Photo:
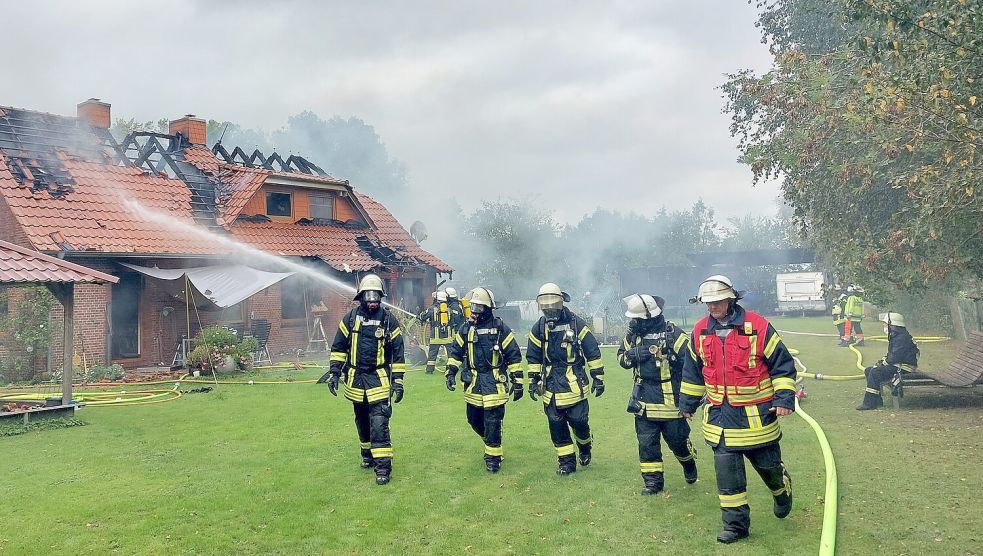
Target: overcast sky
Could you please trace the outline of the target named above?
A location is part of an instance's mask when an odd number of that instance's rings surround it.
[[[439,1],[190,1],[142,2],[110,1],[16,2],[5,5],[0,45],[6,54],[0,89],[0,104],[73,116],[76,103],[94,96],[113,104],[113,114],[145,120],[189,114],[272,130],[285,125],[287,117],[309,108],[324,117],[354,115],[374,126],[393,156],[407,164],[413,187],[435,195],[451,194],[468,210],[484,198],[531,196],[553,208],[561,220],[575,221],[598,206],[651,214],[660,207],[685,208],[702,196],[722,217],[753,213],[773,215],[778,191],[774,185],[751,187],[750,170],[739,163],[718,87],[725,73],[746,67],[763,70],[770,59],[754,25],[755,11],[742,0],[688,0],[489,2]],[[318,153],[301,153],[315,161]]]

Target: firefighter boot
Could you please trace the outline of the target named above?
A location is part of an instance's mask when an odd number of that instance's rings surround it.
[[[575,456],[571,454],[572,455],[567,455],[559,456],[558,462],[557,475],[564,476],[574,473],[576,470],[576,460]]]
[[[791,512],[793,499],[792,494],[792,481],[790,476],[783,464],[782,469],[782,473],[784,484],[783,488],[778,495],[774,495],[774,506],[773,510],[776,517],[782,519],[788,516]]]
[[[687,461],[682,462],[682,465],[684,473],[684,477],[687,483],[690,484],[697,482],[698,478],[698,471],[696,463],[695,458]]]
[[[838,347],[848,347],[851,345],[851,341],[843,337],[838,345]]]
[[[663,473],[657,472],[653,473],[643,473],[642,475],[644,483],[644,487],[641,491],[641,495],[652,495],[660,493],[664,487],[664,478]]]
[[[746,530],[739,530],[723,529],[717,536],[717,541],[725,544],[729,544],[748,537],[750,533]]]
[[[435,363],[432,363],[428,362],[426,366],[426,370],[425,373],[429,375],[430,375],[434,374],[435,370]]]
[[[487,471],[494,474],[500,471],[502,456],[492,456],[486,455],[484,459]]]
[[[369,450],[362,450],[361,457],[361,468],[365,469],[374,468],[374,460]]]
[[[592,459],[592,447],[589,443],[584,445],[580,445],[579,454],[579,461],[580,465],[585,467],[589,465]]]
[[[877,409],[883,406],[883,401],[880,390],[868,387],[865,390],[864,400],[861,405],[855,408],[860,411]]]

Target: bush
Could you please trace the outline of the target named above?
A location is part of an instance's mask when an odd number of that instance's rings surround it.
[[[236,332],[221,326],[211,326],[202,330],[194,342],[195,348],[187,355],[187,368],[208,371],[214,370],[224,365],[226,357],[231,357],[237,369],[244,370],[252,363],[252,355],[258,348],[257,339],[249,337],[245,338],[241,341],[237,341]]]

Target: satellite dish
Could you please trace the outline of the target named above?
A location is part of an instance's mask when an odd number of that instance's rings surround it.
[[[410,228],[410,235],[418,242],[416,243],[421,243],[428,238],[428,235],[426,227],[423,222],[418,220],[413,223]]]

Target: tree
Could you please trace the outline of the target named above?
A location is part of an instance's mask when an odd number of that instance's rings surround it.
[[[747,70],[732,75],[723,87],[733,119],[731,131],[739,140],[742,161],[749,164],[756,180],[780,178],[785,199],[794,209],[796,219],[821,250],[840,263],[850,277],[883,292],[890,285],[902,288],[932,286],[954,277],[983,275],[983,202],[979,196],[982,159],[975,153],[982,143],[977,79],[983,78],[983,9],[979,3],[962,0],[831,0],[781,0],[759,4],[765,9],[759,23],[775,57],[772,69],[761,77]],[[816,28],[803,23],[816,14],[825,14],[838,25],[835,44],[816,41]]]
[[[136,131],[141,131],[163,133],[167,133],[169,129],[169,121],[165,118],[154,121],[139,122],[134,118],[127,119],[121,118],[116,118],[111,126],[110,131],[116,141],[120,142],[130,133]]]

